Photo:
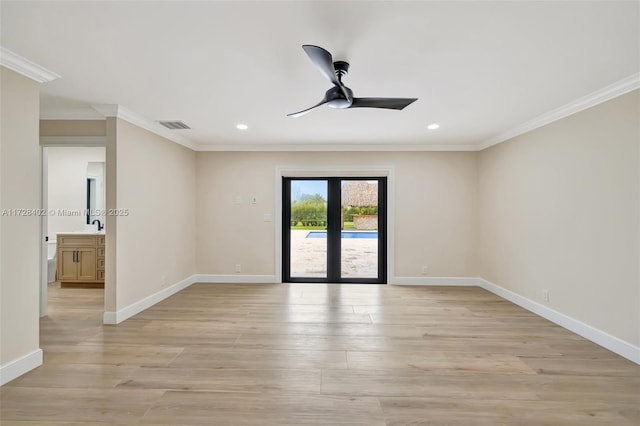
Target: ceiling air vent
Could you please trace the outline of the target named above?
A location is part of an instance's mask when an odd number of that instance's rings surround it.
[[[159,121],[160,124],[167,128],[172,130],[191,129],[190,127],[181,121]]]

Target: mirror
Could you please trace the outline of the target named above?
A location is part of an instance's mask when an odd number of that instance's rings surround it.
[[[104,177],[105,167],[105,162],[87,162],[86,185],[86,223],[91,224],[95,223],[98,227],[98,230],[102,230],[105,224],[105,181]]]

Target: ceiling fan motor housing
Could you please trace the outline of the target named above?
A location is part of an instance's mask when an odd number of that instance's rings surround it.
[[[326,101],[327,99],[327,105],[332,108],[342,109],[351,107],[351,102],[346,98],[340,87],[335,86],[326,91],[325,96]],[[344,89],[348,92],[350,97],[353,98],[353,91],[344,85]]]

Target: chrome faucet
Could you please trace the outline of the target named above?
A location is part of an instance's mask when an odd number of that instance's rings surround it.
[[[97,219],[93,221],[92,224],[96,224],[97,221],[98,231],[102,231],[100,230],[104,229],[104,225],[101,224],[100,220]]]

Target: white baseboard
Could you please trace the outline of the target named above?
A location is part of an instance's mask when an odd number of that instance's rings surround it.
[[[193,275],[185,279],[176,283],[122,309],[115,312],[105,311],[103,317],[103,323],[113,325],[118,324],[127,319],[145,310],[163,300],[195,283],[197,275]]]
[[[196,282],[201,283],[251,283],[272,284],[277,283],[275,275],[251,275],[229,274],[196,274],[195,276]]]
[[[43,361],[43,350],[39,348],[31,352],[16,359],[0,365],[0,386],[1,386],[30,371],[42,365]]]
[[[393,277],[388,284],[393,285],[436,286],[478,286],[567,329],[615,353],[640,365],[640,347],[634,345],[548,307],[481,278],[473,277]],[[273,284],[278,282],[275,275],[206,274],[196,274],[116,312],[105,312],[103,322],[107,324],[117,324],[146,309],[187,287],[195,283]],[[0,380],[2,384],[42,364],[42,351],[38,350],[21,358],[0,366]]]
[[[640,365],[640,347],[632,344],[546,306],[481,278],[473,277],[393,277],[388,284],[397,285],[434,286],[478,286],[546,319],[583,337],[615,353]]]
[[[477,286],[478,284],[477,279],[473,277],[394,277],[389,280],[389,285],[404,285],[427,286]]]
[[[511,302],[571,331],[613,352],[640,365],[640,347],[634,345],[557,311],[523,296],[481,278],[476,278],[477,285]]]

